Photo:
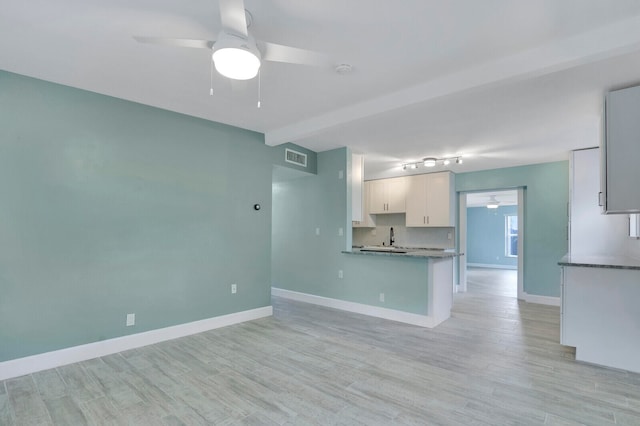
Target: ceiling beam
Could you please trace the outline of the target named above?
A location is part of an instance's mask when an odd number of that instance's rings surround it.
[[[312,118],[271,130],[265,131],[265,144],[273,146],[288,142],[294,142],[318,135],[324,131],[352,122],[413,105],[433,101],[444,97],[494,85],[537,77],[604,59],[640,50],[640,17],[634,17],[538,47],[482,64],[477,65],[415,86],[332,111]]]

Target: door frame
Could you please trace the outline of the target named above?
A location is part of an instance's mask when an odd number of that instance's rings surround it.
[[[517,187],[513,188],[497,188],[458,192],[458,210],[459,248],[459,252],[464,254],[467,250],[467,194],[472,193],[511,190],[517,190],[518,202],[517,210],[518,220],[518,244],[517,277],[517,299],[521,300],[525,300],[524,285],[524,243],[525,233],[524,231],[526,218],[525,215],[525,187]],[[456,290],[457,292],[467,292],[467,257],[464,255],[458,257],[458,284]]]

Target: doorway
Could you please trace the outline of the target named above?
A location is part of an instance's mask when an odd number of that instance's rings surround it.
[[[524,206],[524,188],[513,188],[459,193],[459,250],[465,255],[459,258],[458,281],[458,291],[463,292],[472,290],[500,296],[524,298],[523,280]]]

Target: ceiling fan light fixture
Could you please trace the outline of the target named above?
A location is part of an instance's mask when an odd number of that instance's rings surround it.
[[[261,55],[255,44],[254,40],[250,37],[246,39],[244,38],[223,32],[215,43],[212,58],[215,67],[218,73],[228,78],[238,80],[248,80],[253,78],[257,75],[261,65]]]
[[[497,209],[499,206],[500,203],[497,199],[496,201],[495,195],[491,195],[493,196],[490,196],[490,200],[487,202],[486,207],[490,209]]]

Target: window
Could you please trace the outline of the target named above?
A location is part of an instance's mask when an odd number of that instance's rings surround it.
[[[517,257],[518,253],[518,219],[516,215],[505,215],[505,255],[508,257]]]

